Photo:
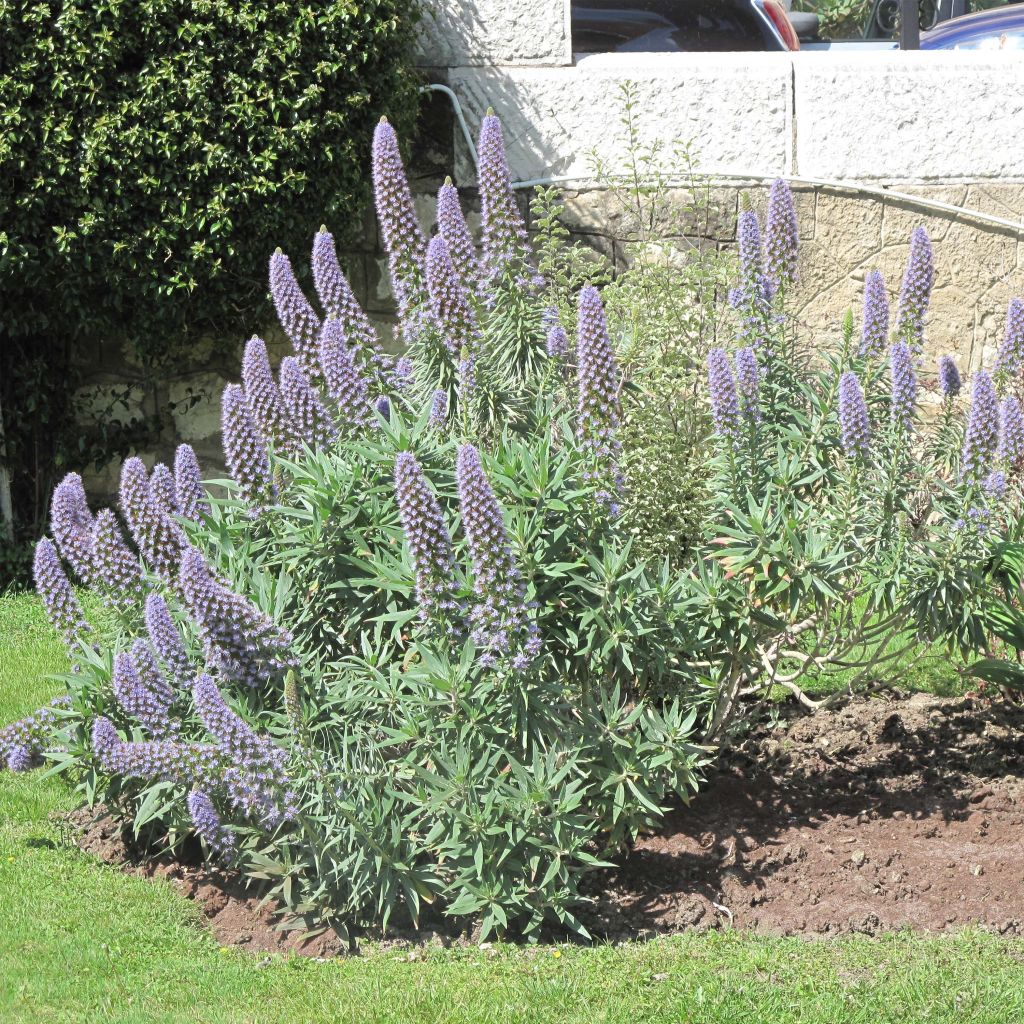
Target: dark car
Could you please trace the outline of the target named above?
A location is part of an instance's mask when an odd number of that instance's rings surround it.
[[[927,50],[938,50],[942,49],[1024,51],[1024,6],[1015,5],[993,9],[952,19],[921,35],[921,48]]]
[[[613,52],[756,51],[782,51],[799,49],[799,41],[780,0],[584,0],[571,5],[573,51],[579,55]]]

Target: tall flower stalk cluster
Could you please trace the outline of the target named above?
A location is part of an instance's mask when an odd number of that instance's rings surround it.
[[[840,378],[838,397],[838,411],[844,452],[849,459],[867,458],[870,454],[871,446],[871,432],[869,415],[863,392],[857,374],[851,371],[845,371]]]
[[[740,436],[741,415],[735,377],[728,355],[723,348],[715,348],[710,351],[707,358],[708,393],[710,398],[712,418],[716,432],[719,437],[735,446]]]
[[[875,357],[883,352],[888,341],[890,310],[889,301],[884,279],[880,271],[874,269],[867,272],[865,279],[860,356],[865,357]]]
[[[483,273],[489,285],[500,282],[511,273],[520,286],[529,283],[540,284],[535,274],[528,269],[534,256],[527,240],[526,226],[514,195],[500,120],[489,110],[481,123],[478,147],[478,184],[481,206],[483,261]],[[524,273],[529,273],[531,281],[524,279]]]
[[[395,461],[395,491],[404,534],[412,556],[415,571],[417,599],[424,619],[447,628],[453,628],[462,611],[455,592],[455,570],[451,539],[442,511],[417,459],[411,452],[400,452]]]
[[[457,360],[464,349],[472,354],[480,345],[480,332],[476,317],[471,308],[467,294],[454,268],[444,236],[436,235],[430,241],[427,252],[426,277],[432,308],[446,348],[451,356]]]
[[[999,413],[1000,433],[999,431],[998,458],[1011,472],[1016,472],[1024,468],[1024,412],[1016,396],[1008,395],[1000,404]]]
[[[740,269],[740,284],[729,293],[729,304],[742,315],[738,339],[744,345],[756,348],[766,345],[773,321],[772,302],[775,292],[775,286],[766,272],[760,228],[756,214],[752,209],[740,213],[737,224],[737,241]]]
[[[254,687],[298,666],[291,650],[292,636],[278,626],[251,601],[230,589],[216,578],[200,553],[194,549],[187,552],[182,560],[180,576],[180,592],[203,641],[207,663],[231,678]]]
[[[281,395],[285,406],[300,438],[315,447],[332,445],[337,440],[337,428],[321,397],[319,390],[313,385],[297,359],[289,356],[283,359],[279,370]],[[332,372],[336,367],[332,363]]]
[[[52,536],[62,556],[71,567],[77,578],[87,584],[92,580],[92,558],[91,537],[94,524],[93,516],[89,508],[81,477],[76,473],[68,473],[56,487],[52,496],[50,523]]]
[[[133,645],[130,653],[122,652],[115,656],[112,677],[112,686],[115,697],[125,713],[139,722],[154,739],[173,738],[179,731],[179,723],[171,717],[171,708],[175,699],[174,692],[161,671],[149,646],[144,640],[138,639]]]
[[[196,673],[178,628],[175,624],[165,599],[160,594],[152,593],[145,600],[144,618],[147,632],[151,645],[177,687],[189,687]]]
[[[50,622],[70,650],[74,650],[80,640],[88,635],[91,631],[68,578],[65,573],[55,546],[47,537],[38,542],[35,551],[33,569],[35,586],[42,600]]]
[[[962,389],[962,380],[956,364],[952,357],[945,355],[939,359],[939,378],[940,390],[946,403],[950,402],[958,396]]]
[[[799,232],[795,207],[791,191],[784,179],[777,179],[771,184],[766,217],[764,241],[765,271],[775,290],[796,282],[798,269]]]
[[[290,260],[279,248],[271,257],[269,269],[270,291],[281,327],[293,346],[296,356],[305,370],[313,375],[318,371],[317,352],[317,341],[320,330],[320,320],[297,282]]]
[[[438,230],[445,243],[453,265],[460,277],[462,285],[471,293],[479,293],[482,283],[474,243],[464,216],[456,187],[449,176],[438,192],[436,205]]]
[[[618,511],[617,499],[623,482],[618,466],[620,447],[617,433],[620,419],[619,372],[600,295],[591,284],[581,288],[578,301],[577,336],[577,402],[579,433],[583,445],[592,458],[591,477],[604,485],[597,495],[614,516]]]
[[[380,366],[382,353],[380,340],[368,317],[357,301],[347,278],[341,269],[333,236],[324,225],[314,238],[311,263],[316,291],[327,318],[336,322],[339,328],[342,340],[358,360],[374,366]]]
[[[132,457],[123,463],[120,484],[120,501],[121,509],[133,538],[147,564],[166,582],[174,585],[183,552],[188,545],[182,530],[170,517],[151,492],[148,473],[140,458]]]
[[[891,415],[892,423],[908,434],[912,430],[915,413],[917,396],[917,379],[913,355],[910,347],[906,341],[898,341],[893,343],[890,350]]]
[[[11,772],[27,771],[36,765],[45,751],[51,747],[53,734],[59,722],[58,711],[70,707],[69,697],[60,697],[29,715],[0,729],[0,766],[4,766]]]
[[[300,448],[300,440],[297,430],[283,401],[272,371],[265,342],[257,336],[253,336],[246,344],[242,365],[242,381],[247,405],[256,426],[265,439],[271,441],[278,452],[291,456],[296,455]]]
[[[144,590],[141,569],[138,559],[126,543],[116,517],[111,509],[103,509],[96,516],[91,539],[94,584],[104,593],[109,603],[122,615],[128,615],[139,608],[143,600]]]
[[[207,675],[201,675],[193,685],[192,692],[196,712],[211,735],[223,761],[220,779],[232,804],[267,827],[275,827],[281,820],[295,816],[295,797],[287,771],[287,756],[284,750],[265,737],[259,736],[245,720],[228,706],[215,682]]]
[[[999,404],[992,378],[987,370],[977,370],[973,377],[971,402],[961,459],[961,476],[966,479],[982,480],[989,470],[996,454],[999,442]]]
[[[338,411],[341,424],[347,430],[357,430],[366,427],[372,419],[368,385],[354,356],[354,352],[347,343],[344,328],[340,320],[332,318],[325,321],[320,337],[319,346],[320,362],[327,392]]]
[[[540,649],[539,633],[527,614],[525,586],[511,549],[502,511],[484,471],[476,448],[468,443],[459,449],[456,472],[461,518],[472,561],[476,602],[471,613],[473,642],[481,650],[484,664],[495,664],[507,658],[515,670],[526,669]]]
[[[257,426],[243,388],[236,384],[228,384],[224,389],[221,406],[221,417],[223,448],[228,469],[247,503],[255,510],[276,500],[277,489],[273,479],[267,453],[266,440]]]
[[[194,449],[188,444],[181,444],[176,449],[174,463],[174,479],[180,514],[184,517],[198,522],[202,517],[210,512],[210,506],[203,486],[199,463]]]
[[[1009,376],[1017,373],[1024,362],[1024,302],[1019,298],[1012,298],[1008,306],[1004,336],[998,350],[994,369],[995,373]]]
[[[409,342],[415,340],[428,304],[425,289],[426,242],[416,215],[414,203],[402,162],[397,135],[386,118],[382,118],[374,133],[372,153],[372,170],[377,216],[389,262],[390,274],[401,321]]]
[[[923,345],[925,319],[935,276],[933,252],[930,239],[925,229],[919,226],[912,231],[910,242],[910,250],[900,292],[896,328],[896,335],[916,351]]]

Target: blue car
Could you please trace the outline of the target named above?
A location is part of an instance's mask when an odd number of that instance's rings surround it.
[[[935,28],[921,34],[921,50],[985,50],[1024,51],[1024,5],[1014,4],[955,18],[939,23]]]

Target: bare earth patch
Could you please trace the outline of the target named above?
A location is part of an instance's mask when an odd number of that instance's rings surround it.
[[[731,752],[690,807],[671,812],[659,834],[641,838],[619,867],[590,875],[585,887],[595,902],[581,914],[592,934],[618,939],[701,929],[732,927],[773,934],[823,936],[857,932],[871,934],[903,928],[934,932],[973,926],[1005,935],[1024,935],[1024,708],[976,695],[949,700],[920,694],[905,698],[879,697],[857,701],[837,710],[796,718],[786,727],[756,732]],[[347,942],[331,932],[306,937],[301,930],[280,930],[281,919],[232,873],[147,854],[128,841],[113,818],[83,809],[71,817],[81,848],[138,875],[168,878],[200,906],[218,943],[269,952],[291,952],[320,957],[344,954]],[[441,931],[393,938],[450,943],[471,939]]]
[[[642,838],[619,870],[596,877],[592,887],[600,902],[591,920],[597,931],[649,933],[729,926],[773,934],[833,935],[854,932],[870,934],[904,928],[935,932],[973,926],[1008,935],[1024,935],[1024,709],[977,696],[949,700],[921,694],[904,699],[877,698],[858,701],[841,709],[796,719],[785,730],[760,731],[727,756],[723,767],[689,808],[674,812],[658,835]]]

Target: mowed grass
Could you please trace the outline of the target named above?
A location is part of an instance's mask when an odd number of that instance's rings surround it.
[[[897,1024],[912,1022],[1024,1023],[1024,943],[973,933],[941,939],[904,935],[819,942],[749,936],[732,932],[622,945],[416,951],[415,961],[407,951],[369,947],[361,956],[326,963],[276,957],[270,962],[240,950],[219,949],[189,904],[167,883],[131,878],[68,845],[49,816],[73,805],[64,783],[35,774],[0,777],[0,1023],[33,1022],[258,1024],[371,1022],[636,1024],[642,1022]],[[45,677],[62,669],[62,654],[33,597],[0,598],[0,722],[32,710],[51,696],[56,685]]]

